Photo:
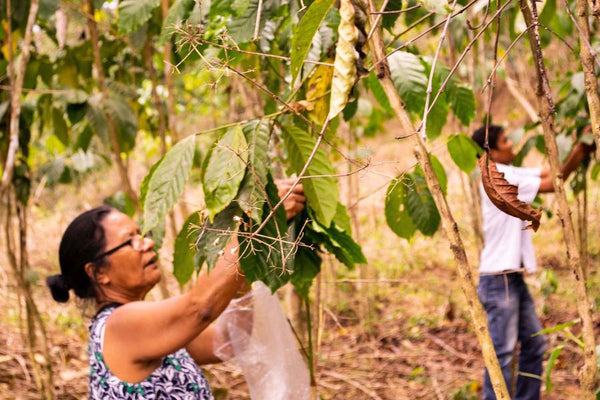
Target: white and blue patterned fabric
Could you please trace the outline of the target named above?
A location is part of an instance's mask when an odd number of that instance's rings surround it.
[[[124,382],[118,378],[109,370],[104,361],[102,353],[102,347],[106,320],[116,308],[115,304],[100,311],[93,320],[90,326],[90,337],[88,349],[90,364],[90,374],[89,389],[90,399],[111,400],[115,399],[134,400],[148,399],[157,400],[171,399],[202,400],[214,400],[207,379],[184,347],[176,352],[163,358],[161,365],[149,376],[141,382],[135,383]]]

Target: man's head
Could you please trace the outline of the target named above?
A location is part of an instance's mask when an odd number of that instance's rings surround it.
[[[493,161],[504,164],[511,164],[516,157],[513,151],[513,142],[506,135],[503,127],[495,125],[490,125],[488,128],[488,142],[490,150],[489,154]],[[482,148],[484,148],[486,131],[486,127],[482,126],[472,134],[472,139]]]

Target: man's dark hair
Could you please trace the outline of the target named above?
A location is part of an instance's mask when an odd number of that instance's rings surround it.
[[[497,149],[497,142],[500,135],[504,130],[504,128],[500,126],[496,125],[490,125],[488,128],[488,142],[490,150],[493,149]],[[472,138],[483,150],[484,148],[486,131],[486,127],[484,125],[473,132]]]

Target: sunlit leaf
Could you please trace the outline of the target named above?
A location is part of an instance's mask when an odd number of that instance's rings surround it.
[[[229,130],[218,140],[206,164],[203,175],[203,187],[206,205],[209,212],[209,216],[211,220],[233,200],[237,194],[245,172],[248,160],[248,144],[241,127],[237,126]]]
[[[260,221],[262,217],[263,206],[266,197],[265,188],[267,184],[267,176],[269,169],[268,148],[270,136],[270,124],[268,120],[254,120],[245,125],[243,130],[248,146],[248,168],[240,187],[237,199],[241,208],[249,216],[256,222]]]
[[[475,99],[473,91],[469,88],[465,86],[461,86],[449,85],[447,89],[448,91],[447,100],[455,116],[461,121],[462,125],[467,126],[472,122],[475,116],[476,107],[475,104]]]
[[[413,236],[417,229],[405,205],[406,192],[411,189],[406,187],[406,183],[403,178],[403,176],[400,176],[393,180],[392,180],[387,190],[385,200],[385,211],[386,221],[391,230],[402,238],[408,239]]]
[[[291,58],[290,66],[292,79],[291,84],[293,85],[309,50],[314,36],[327,14],[333,3],[333,0],[315,0],[310,6],[300,21],[292,39]]]
[[[463,171],[468,174],[472,172],[477,163],[477,157],[482,151],[480,147],[468,136],[464,134],[459,134],[455,135],[451,135],[447,144],[448,151],[455,164]]]
[[[318,65],[315,69],[308,81],[308,85],[306,93],[306,99],[313,104],[313,109],[308,112],[309,118],[321,126],[327,117],[329,106],[329,92],[333,74],[333,70],[331,67],[324,65]]]
[[[185,183],[189,176],[193,160],[195,141],[195,135],[190,135],[173,146],[166,154],[149,179],[147,192],[143,206],[143,227],[142,231],[144,234],[152,229],[162,221],[167,213],[176,202],[181,193],[183,192]]]
[[[303,179],[302,182],[307,199],[307,206],[312,209],[318,221],[324,226],[329,226],[337,210],[338,196],[338,190],[335,179],[332,176],[335,172],[324,150],[319,147],[307,170],[305,175],[318,177]],[[286,126],[283,137],[286,145],[291,163],[296,173],[300,173],[309,158],[315,144],[315,140],[305,132],[294,126]]]
[[[408,52],[398,51],[388,57],[391,75],[394,85],[405,104],[407,110],[412,113],[422,114],[425,102],[427,85],[427,77],[425,73],[425,69],[417,55]]]

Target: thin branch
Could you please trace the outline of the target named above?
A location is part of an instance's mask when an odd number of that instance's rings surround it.
[[[426,132],[426,127],[427,119],[429,112],[429,104],[431,96],[433,80],[435,73],[435,69],[440,52],[448,30],[449,24],[451,20],[451,14],[449,14],[446,19],[445,25],[439,40],[439,43],[433,60],[431,64],[431,69],[426,92],[425,110],[422,121],[421,125],[422,129],[422,138],[425,143],[427,139]],[[456,4],[456,0],[454,0],[451,6],[451,10],[453,10]]]
[[[412,6],[405,9],[395,10],[389,11],[371,12],[371,14],[376,15],[382,15],[399,14],[407,12],[421,7],[421,3],[416,5]],[[386,7],[382,7],[383,10]]]
[[[516,44],[529,30],[533,28],[533,26],[529,26],[515,38],[509,46],[506,51],[494,66],[491,72],[486,81],[486,83],[481,89],[481,93],[483,93],[491,82],[492,76],[496,74],[497,69],[508,55],[512,49]]]
[[[598,66],[600,66],[600,62],[594,49],[591,45],[588,39],[587,34],[586,36],[581,27],[572,13],[566,0],[563,0],[566,9],[568,14],[579,33],[580,40],[584,43],[588,50],[591,57]]]
[[[473,38],[466,47],[457,61],[441,85],[436,96],[433,101],[428,112],[430,112],[432,107],[434,106],[448,83],[453,76],[456,72],[458,68],[472,47],[475,42],[479,39],[489,26],[504,10],[507,7],[512,3],[507,1],[494,15],[488,22],[483,29],[480,30]],[[402,136],[396,137],[399,139],[407,138],[417,133],[421,129],[419,127],[415,132]]]
[[[435,13],[431,12],[430,12],[425,15],[414,22],[404,30],[394,36],[390,41],[388,45],[389,46],[393,45],[399,38],[421,24],[422,22],[431,17],[435,15]]]
[[[369,72],[371,71],[390,56],[396,52],[410,45],[417,40],[444,24],[444,21],[441,21],[405,43],[391,52],[385,55],[385,57],[377,61],[369,68]],[[459,10],[452,14],[451,14],[450,18],[453,18],[463,13],[480,0],[471,0],[469,3]],[[394,37],[395,38],[390,42],[393,43],[402,33]],[[432,15],[434,13],[429,13]]]
[[[194,41],[198,44],[205,44],[219,48],[240,53],[270,58],[278,59],[286,61],[291,61],[291,58],[289,57],[273,54],[244,50],[221,44],[209,41],[202,38],[198,38],[194,37]],[[323,65],[333,67],[335,64],[325,62],[315,61],[306,59],[302,62],[308,64]]]
[[[258,0],[258,4],[256,20],[255,24],[253,37],[252,40],[254,41],[258,40],[259,36],[260,26],[261,17],[263,5],[263,0]]]
[[[376,15],[376,19],[366,39],[367,43],[369,41],[375,29],[378,25],[381,19],[383,14],[385,13],[384,11],[387,6],[389,2],[389,0],[384,0],[384,1],[381,7],[381,11],[379,12],[371,12],[371,14]]]

